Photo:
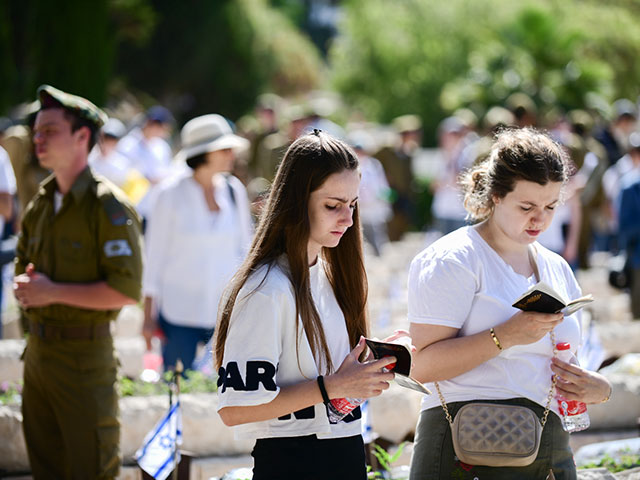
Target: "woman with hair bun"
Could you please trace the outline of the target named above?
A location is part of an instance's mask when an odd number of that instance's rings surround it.
[[[536,239],[550,224],[568,175],[567,157],[562,147],[536,129],[524,128],[503,131],[497,134],[489,157],[466,173],[462,179],[465,196],[465,207],[474,225],[463,227],[439,239],[414,258],[409,273],[409,317],[412,340],[417,349],[413,375],[422,382],[434,382],[441,395],[424,396],[411,468],[411,480],[461,478],[498,479],[545,479],[552,469],[556,479],[576,479],[576,472],[568,434],[562,428],[557,401],[549,396],[553,374],[557,380],[555,394],[570,399],[596,404],[609,398],[611,386],[603,376],[553,358],[555,343],[568,342],[574,352],[581,345],[580,312],[564,318],[561,313],[549,314],[520,311],[511,305],[540,278],[569,300],[580,296],[580,289],[570,267],[563,258],[540,245]],[[525,406],[542,419],[549,404],[548,420],[544,427],[537,457],[529,466],[511,467],[472,466],[461,463],[454,453],[451,430],[443,406],[453,419],[462,406],[475,401]]]

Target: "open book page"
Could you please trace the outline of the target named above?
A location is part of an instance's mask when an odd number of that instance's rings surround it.
[[[532,287],[514,302],[513,306],[525,311],[532,311],[544,313],[554,313],[562,311],[565,316],[571,315],[587,304],[594,300],[591,294],[580,297],[571,301],[566,300],[549,285],[542,281]]]
[[[396,374],[395,381],[401,386],[426,394],[431,394],[431,391],[422,384],[410,376],[411,364],[411,352],[403,345],[392,343],[388,343],[369,339],[365,339],[368,347],[372,352],[375,359],[379,359],[388,356],[394,356],[397,362],[389,369]]]

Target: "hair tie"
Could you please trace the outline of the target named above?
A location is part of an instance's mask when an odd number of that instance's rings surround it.
[[[313,130],[313,134],[317,136],[319,136],[319,135],[322,131],[322,130],[315,128]]]

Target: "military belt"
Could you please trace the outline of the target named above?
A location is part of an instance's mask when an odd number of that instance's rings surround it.
[[[31,334],[43,339],[78,340],[91,340],[103,338],[110,336],[110,323],[101,323],[93,325],[79,326],[66,326],[52,325],[31,321],[29,324],[29,330]]]

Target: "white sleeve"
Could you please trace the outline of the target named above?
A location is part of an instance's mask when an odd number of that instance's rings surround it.
[[[8,193],[12,195],[16,193],[16,182],[14,172],[8,155],[4,149],[0,146],[0,193]]]
[[[476,276],[472,271],[460,263],[449,259],[432,258],[420,255],[412,261],[409,274],[408,287],[408,318],[410,323],[429,324],[458,328],[462,327],[468,316],[477,288]]]
[[[240,180],[234,176],[229,176],[229,182],[234,193],[240,229],[241,240],[240,245],[242,259],[247,254],[250,247],[253,236],[253,221],[251,215],[250,206],[248,196],[246,189]]]
[[[160,293],[160,280],[163,266],[169,252],[169,248],[175,223],[169,190],[164,190],[159,193],[154,203],[151,215],[148,217],[145,235],[145,262],[143,274],[143,295],[157,298]]]
[[[279,388],[276,383],[276,376],[282,351],[282,320],[290,321],[295,314],[295,310],[285,295],[271,295],[257,291],[241,297],[246,290],[242,289],[238,297],[231,316],[222,364],[219,373],[218,385],[219,399],[218,409],[230,406],[253,406],[269,403],[279,394]]]

